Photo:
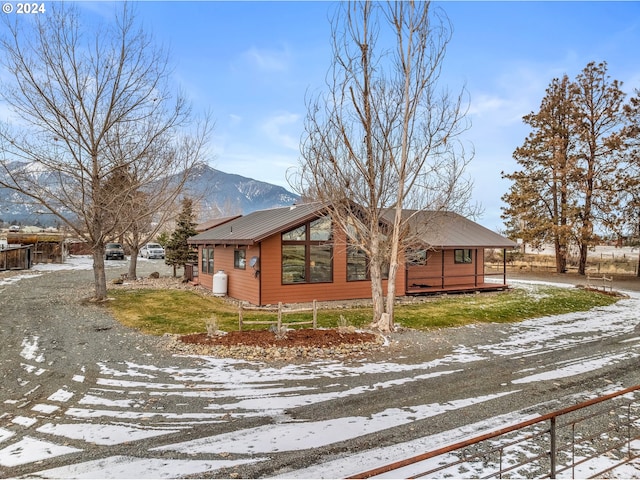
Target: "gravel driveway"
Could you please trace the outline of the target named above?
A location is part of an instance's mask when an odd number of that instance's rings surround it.
[[[273,364],[170,354],[164,339],[142,335],[116,323],[105,308],[82,301],[91,295],[92,271],[79,270],[0,274],[0,326],[3,341],[0,362],[3,383],[0,392],[0,477],[35,476],[49,478],[169,478],[184,476],[219,478],[238,477],[340,477],[368,469],[371,465],[348,460],[363,452],[385,452],[394,445],[440,435],[440,441],[451,442],[462,427],[482,422],[497,428],[506,417],[513,421],[530,414],[547,412],[598,394],[640,384],[637,326],[640,294],[593,312],[540,319],[512,325],[488,324],[422,333],[405,330],[390,336],[387,347],[360,360],[326,360]],[[139,273],[146,276],[152,271],[170,275],[162,260],[139,260]],[[126,262],[109,262],[108,278],[115,278],[126,271]],[[396,459],[391,453],[378,453],[377,464]]]

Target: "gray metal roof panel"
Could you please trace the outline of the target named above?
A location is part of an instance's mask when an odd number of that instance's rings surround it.
[[[420,240],[428,245],[436,247],[460,248],[467,247],[502,248],[514,248],[516,243],[492,231],[485,227],[456,213],[445,211],[440,212],[405,210],[402,215],[407,219],[411,215],[410,224],[412,229],[417,232]]]
[[[236,244],[249,245],[260,241],[272,235],[296,226],[320,214],[324,208],[322,204],[318,202],[256,211],[235,219],[190,238],[188,243],[203,244]]]

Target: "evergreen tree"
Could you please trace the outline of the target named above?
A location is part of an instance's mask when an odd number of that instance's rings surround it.
[[[554,79],[548,88],[542,101],[539,112],[527,115],[522,119],[534,129],[522,145],[514,153],[514,157],[522,169],[502,176],[514,182],[508,193],[502,198],[508,206],[504,208],[503,218],[507,220],[508,233],[512,236],[520,238],[527,244],[538,247],[547,242],[554,244],[556,255],[556,273],[565,273],[567,265],[567,253],[575,211],[575,201],[570,185],[575,179],[576,159],[571,150],[571,125],[573,121],[573,101],[571,95],[569,78],[565,75],[562,79]]]
[[[547,242],[553,243],[556,250],[556,268],[559,273],[566,271],[566,253],[571,242],[579,248],[578,274],[585,274],[588,249],[599,241],[598,231],[617,231],[622,223],[624,208],[621,202],[624,192],[629,189],[629,182],[622,181],[629,152],[629,108],[624,105],[625,94],[621,91],[621,83],[608,77],[606,64],[590,62],[572,83],[566,76],[561,80],[555,78],[547,91],[539,112],[526,115],[523,120],[534,129],[524,143],[513,154],[522,170],[502,176],[514,182],[509,191],[503,198],[508,207],[503,209],[510,235],[519,237],[533,244]]]
[[[193,209],[193,203],[191,199],[185,198],[182,202],[182,209],[178,217],[176,227],[165,247],[165,263],[173,267],[173,277],[177,276],[176,269],[179,265],[183,267],[188,263],[197,262],[197,252],[187,242],[188,238],[197,234],[195,228],[196,224]]]

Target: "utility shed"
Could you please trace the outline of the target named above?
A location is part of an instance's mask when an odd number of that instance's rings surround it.
[[[64,263],[66,257],[65,240],[65,235],[60,233],[15,233],[9,232],[7,235],[7,242],[9,246],[31,246],[31,261],[33,264],[44,263]]]
[[[0,271],[7,270],[23,270],[31,268],[31,246],[12,246],[0,249]]]

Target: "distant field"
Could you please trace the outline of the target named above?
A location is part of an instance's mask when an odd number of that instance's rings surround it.
[[[598,274],[637,275],[638,269],[638,259],[640,252],[637,247],[598,246],[588,252],[587,273]],[[555,271],[555,259],[553,246],[539,249],[529,247],[522,253],[508,254],[509,261],[507,267],[509,271],[515,271],[548,272]],[[502,259],[501,254],[495,253],[488,257],[487,270],[493,272],[502,268]],[[577,252],[571,252],[569,259],[568,272],[577,272],[578,259]]]

